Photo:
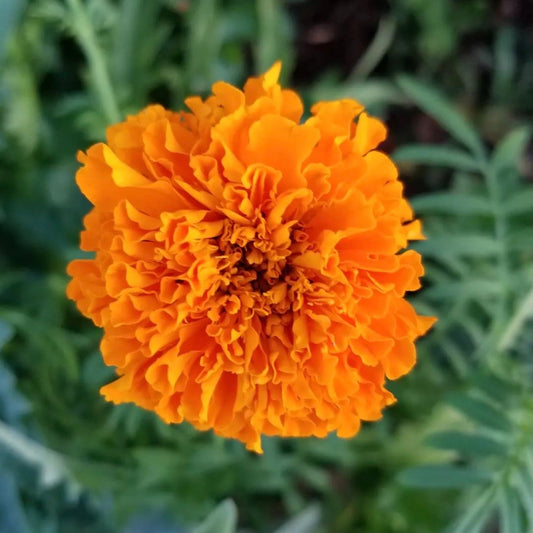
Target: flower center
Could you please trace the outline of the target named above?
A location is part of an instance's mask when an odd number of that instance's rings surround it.
[[[300,225],[296,223],[272,231],[267,228],[263,220],[254,226],[243,226],[228,220],[221,235],[213,241],[218,249],[219,267],[222,282],[216,296],[237,296],[243,307],[251,308],[256,315],[263,316],[287,313],[296,299],[296,292],[300,293],[310,282],[304,279],[302,270],[291,264],[291,257],[300,251],[307,239]]]

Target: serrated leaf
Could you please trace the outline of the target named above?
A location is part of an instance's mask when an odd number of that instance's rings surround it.
[[[502,410],[494,406],[485,400],[468,395],[457,395],[449,398],[448,402],[457,409],[473,421],[484,427],[496,430],[501,432],[506,433],[512,430],[512,425],[510,421]]]
[[[468,194],[450,193],[434,193],[419,195],[415,197],[411,200],[411,204],[415,212],[424,213],[434,213],[456,215],[493,215],[493,210],[491,202],[488,198],[481,196]]]
[[[509,196],[504,202],[504,207],[506,214],[512,216],[528,214],[533,216],[533,187],[527,187],[516,192]]]
[[[413,78],[404,75],[398,77],[397,82],[403,91],[424,111],[433,118],[458,141],[462,143],[471,150],[474,155],[480,159],[484,157],[484,149],[480,139],[475,130],[463,116],[455,110],[453,106],[437,91]]]
[[[399,481],[404,485],[409,487],[441,489],[448,488],[454,488],[486,483],[492,481],[493,475],[491,472],[477,469],[444,464],[436,464],[434,465],[426,465],[414,467],[406,470],[400,474]]]
[[[479,533],[482,529],[492,514],[495,496],[495,492],[492,487],[491,488],[482,493],[450,529],[445,533]]]
[[[193,530],[193,533],[235,533],[237,525],[237,510],[235,504],[230,498],[220,503],[208,516],[202,523]]]
[[[531,135],[531,130],[527,127],[520,127],[507,134],[498,144],[493,153],[490,163],[494,172],[500,173],[510,168],[517,169],[519,160],[525,149]]]
[[[471,234],[462,234],[464,235],[442,236],[432,236],[426,241],[417,242],[414,247],[423,255],[438,257],[465,256],[478,258],[482,258],[494,256],[500,252],[500,243],[493,238],[485,235]]]
[[[435,448],[455,451],[466,456],[495,455],[505,455],[508,451],[508,446],[504,443],[490,437],[473,433],[467,433],[456,431],[443,431],[431,435],[426,439],[426,443]]]
[[[441,145],[414,144],[412,145],[402,146],[393,153],[392,158],[396,163],[408,162],[427,165],[438,166],[471,172],[479,172],[480,168],[479,164],[469,153],[457,148]]]

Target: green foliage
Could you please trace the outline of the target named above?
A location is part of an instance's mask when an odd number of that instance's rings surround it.
[[[430,287],[420,298],[420,304],[430,307],[442,318],[430,345],[447,357],[451,367],[462,377],[470,379],[471,391],[451,396],[447,401],[471,423],[467,430],[448,429],[430,435],[426,443],[435,448],[452,451],[450,462],[415,466],[403,472],[398,479],[405,485],[427,489],[462,488],[467,503],[449,528],[450,533],[481,532],[489,520],[498,520],[502,532],[518,532],[533,529],[531,491],[533,476],[530,465],[533,448],[533,432],[532,417],[533,387],[528,375],[527,352],[520,349],[517,342],[522,332],[532,338],[530,327],[523,332],[532,310],[533,279],[531,269],[532,252],[529,229],[533,214],[532,187],[524,184],[518,176],[518,163],[529,139],[529,128],[520,127],[512,131],[499,142],[491,157],[487,156],[476,133],[439,95],[412,79],[402,78],[399,83],[408,95],[471,153],[435,146],[406,146],[398,150],[400,160],[423,164],[445,164],[456,170],[456,181],[450,192],[421,194],[413,203],[414,208],[425,216],[428,239],[418,247],[432,262],[428,264],[427,278]],[[481,377],[474,382],[475,372],[482,372]]]
[[[509,533],[533,529],[533,391],[530,356],[533,345],[533,190],[529,157],[533,58],[528,33],[510,22],[491,30],[495,15],[485,1],[397,0],[388,11],[378,9],[369,31],[364,4],[351,40],[365,42],[351,64],[352,51],[338,46],[335,25],[340,20],[344,36],[343,6],[327,5],[332,18],[318,21],[300,14],[322,2],[270,0],[7,0],[0,5],[0,489],[0,533],[128,533],[153,532],[400,533],[483,533],[496,528]],[[399,400],[380,422],[365,426],[356,439],[265,439],[262,457],[247,453],[241,445],[185,426],[167,426],[153,415],[132,406],[109,406],[98,395],[99,387],[110,380],[114,372],[103,365],[98,349],[99,334],[65,298],[65,263],[79,255],[78,236],[88,205],[75,186],[76,151],[102,139],[107,125],[153,101],[179,110],[187,94],[205,94],[217,78],[240,84],[248,74],[268,68],[276,59],[283,59],[285,83],[298,86],[306,100],[355,97],[389,120],[390,138],[415,211],[423,220],[427,240],[416,244],[425,256],[425,289],[412,299],[419,311],[440,317],[433,331],[419,343],[419,365],[411,375],[392,387]],[[317,65],[313,76],[298,77],[306,58]],[[473,49],[466,42],[482,32]],[[321,62],[321,50],[327,50],[327,63]]]
[[[233,533],[236,531],[237,523],[237,510],[233,501],[229,500],[225,500],[216,507],[204,521],[204,522],[194,529],[193,533]]]

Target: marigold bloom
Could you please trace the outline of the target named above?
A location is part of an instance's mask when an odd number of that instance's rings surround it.
[[[355,435],[362,420],[376,420],[395,397],[385,388],[385,379],[396,379],[410,371],[415,362],[414,340],[428,330],[434,319],[418,316],[403,295],[420,287],[421,257],[414,251],[402,251],[411,239],[422,239],[421,229],[403,195],[396,168],[388,157],[374,148],[387,136],[382,122],[367,115],[360,104],[350,99],[315,104],[311,118],[300,124],[303,108],[297,93],[279,88],[279,62],[261,77],[248,79],[243,91],[223,82],[214,83],[212,97],[186,99],[190,112],[171,112],[154,105],[107,130],[107,144],[97,144],[78,156],[83,165],[76,177],[79,187],[94,207],[86,217],[80,248],[96,253],[94,259],[73,261],[67,269],[72,278],[67,292],[85,316],[104,329],[101,349],[105,363],[116,367],[120,378],[101,389],[106,399],[116,403],[131,402],[153,411],[170,424],[186,420],[202,431],[212,428],[219,435],[240,439],[250,449],[261,452],[260,435],[325,436],[334,429],[341,438]]]

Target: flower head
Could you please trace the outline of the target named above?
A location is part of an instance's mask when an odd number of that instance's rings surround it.
[[[77,173],[78,186],[94,206],[86,218],[80,248],[96,253],[93,259],[72,261],[67,269],[72,278],[67,291],[82,313],[104,330],[101,348],[105,363],[116,367],[119,379],[102,388],[102,395],[114,403],[131,402],[153,411],[170,424],[186,420],[200,430],[213,429],[217,434],[242,440],[249,449],[261,451],[260,435],[324,436],[335,429],[340,437],[354,436],[363,420],[376,420],[395,397],[385,388],[385,379],[396,379],[410,371],[415,362],[414,340],[428,330],[434,319],[418,316],[403,296],[418,287],[423,270],[419,253],[404,250],[410,239],[422,239],[420,225],[405,198],[393,162],[375,147],[387,136],[382,122],[367,115],[360,104],[350,99],[315,104],[308,119],[301,124],[302,102],[295,92],[279,88],[279,63],[262,76],[248,80],[243,91],[223,82],[213,84],[213,95],[204,100],[194,96],[186,100],[189,112],[171,112],[154,105],[107,130],[107,144],[97,144],[78,156],[83,166]]]

